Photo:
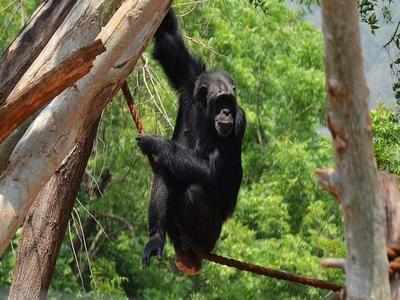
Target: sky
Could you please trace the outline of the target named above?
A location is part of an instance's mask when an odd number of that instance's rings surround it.
[[[392,60],[390,54],[383,46],[390,38],[393,33],[395,26],[392,24],[385,25],[377,31],[376,35],[373,35],[366,24],[361,23],[361,36],[364,59],[364,67],[370,93],[369,103],[371,108],[382,102],[391,107],[395,106],[395,100],[392,88],[393,80],[394,80],[390,66]],[[319,7],[313,7],[310,11],[306,11],[304,18],[315,26],[321,31],[321,16]],[[288,6],[292,9],[298,9],[300,8],[289,1]],[[396,22],[400,17],[400,12],[392,19]],[[399,9],[396,8],[396,11],[400,11],[400,5],[396,4]]]

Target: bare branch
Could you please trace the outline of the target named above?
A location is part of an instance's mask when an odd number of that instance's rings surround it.
[[[321,266],[325,268],[335,268],[343,270],[345,270],[345,266],[346,262],[345,259],[337,258],[325,258],[327,259],[322,259],[320,262]]]
[[[62,63],[53,69],[49,71],[36,80],[31,84],[6,100],[5,104],[0,107],[0,143],[2,143],[10,134],[33,114],[49,102],[55,97],[67,88],[72,86],[77,81],[87,74],[93,66],[93,62],[97,56],[104,52],[105,49],[100,39],[90,46],[78,50]]]
[[[339,285],[326,281],[299,275],[279,270],[264,267],[248,263],[214,254],[201,254],[202,258],[212,262],[231,267],[244,271],[273,278],[287,281],[312,287],[334,291],[340,291],[343,287]]]

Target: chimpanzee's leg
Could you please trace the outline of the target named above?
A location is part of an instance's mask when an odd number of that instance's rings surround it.
[[[149,240],[145,247],[143,255],[143,264],[148,265],[152,256],[162,256],[165,242],[165,238],[167,218],[168,199],[171,193],[170,192],[164,178],[165,178],[162,173],[155,173],[153,179],[151,192],[151,196],[148,214],[149,230]]]

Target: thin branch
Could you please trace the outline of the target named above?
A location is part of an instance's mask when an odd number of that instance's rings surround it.
[[[398,33],[398,32],[400,28],[400,20],[397,24],[396,28],[394,32],[391,37],[387,43],[385,43],[383,47],[385,48],[394,41],[395,38]]]
[[[324,289],[334,291],[339,291],[343,289],[343,286],[332,283],[327,281],[295,274],[279,270],[264,267],[221,256],[214,254],[201,254],[202,258],[215,263],[235,268],[239,270],[248,272],[277,279],[313,287],[320,289]]]
[[[131,114],[133,121],[134,122],[139,134],[140,135],[144,134],[144,128],[143,123],[140,117],[140,114],[138,108],[135,104],[134,100],[130,92],[129,87],[126,80],[124,82],[121,87],[121,89],[125,98]]]
[[[82,286],[83,287],[84,287],[84,283],[82,273],[80,268],[79,261],[77,254],[74,247],[72,243],[73,241],[72,236],[71,223],[68,223],[68,227],[69,237],[73,254],[76,264],[79,276]]]
[[[114,214],[108,213],[99,213],[98,212],[97,217],[102,218],[100,217],[111,219],[116,221],[124,225],[129,231],[134,232],[134,227],[132,224],[122,217]]]
[[[345,270],[345,263],[346,263],[345,259],[339,258],[329,258],[325,259],[322,259],[320,263],[322,267],[327,268],[334,268],[338,269]]]

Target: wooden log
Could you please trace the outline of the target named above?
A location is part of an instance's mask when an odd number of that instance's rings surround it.
[[[125,0],[121,6],[102,30],[98,37],[103,41],[107,51],[98,57],[90,73],[77,83],[76,88],[69,90],[57,97],[57,101],[53,101],[40,113],[22,139],[18,144],[10,158],[10,162],[0,181],[0,255],[4,252],[17,228],[24,218],[33,200],[54,173],[71,150],[84,129],[96,120],[112,95],[116,93],[136,64],[136,62],[165,15],[171,1],[159,0]],[[97,4],[99,0],[81,0],[78,5],[84,5],[90,3]],[[72,11],[68,21],[74,22],[74,18]],[[82,13],[82,7],[76,13]],[[100,17],[94,14],[91,18]],[[81,32],[79,28],[72,28]],[[71,32],[70,26],[67,33]],[[60,51],[66,51],[63,47]]]
[[[335,0],[337,1],[323,0],[322,5],[323,25],[326,59],[326,74],[327,92],[329,100],[328,121],[328,126],[332,134],[336,157],[336,189],[341,203],[344,216],[347,251],[346,266],[346,297],[351,300],[372,299],[386,300],[390,298],[390,291],[388,275],[388,263],[385,248],[385,219],[383,203],[378,196],[378,185],[376,164],[373,151],[372,140],[371,122],[368,110],[368,89],[364,75],[363,64],[360,42],[358,7],[357,1]]]
[[[4,52],[0,60],[0,106],[4,102],[12,90],[25,72],[34,61],[73,7],[77,0],[50,0],[44,2],[37,8],[29,22],[16,39]]]
[[[34,82],[6,100],[5,104],[0,107],[0,143],[27,119],[67,88],[72,86],[78,80],[90,72],[93,65],[93,61],[97,56],[105,51],[102,41],[98,40],[90,46],[82,48],[74,53],[58,66],[44,74]]]

